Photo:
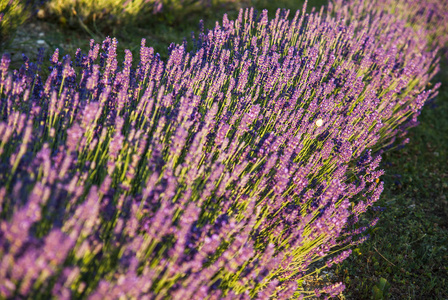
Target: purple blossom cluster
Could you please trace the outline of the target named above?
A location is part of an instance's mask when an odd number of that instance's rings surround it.
[[[381,1],[362,2],[363,5],[357,7],[357,14],[369,14],[373,17],[384,12],[393,14],[398,21],[406,21],[408,26],[411,26],[417,30],[423,30],[427,36],[427,41],[433,49],[440,49],[441,53],[447,55],[448,39],[448,2],[435,0],[400,0],[396,1],[385,0]],[[335,12],[350,2],[354,5],[359,4],[358,2],[343,0],[335,0],[330,3],[331,8]]]
[[[426,86],[438,69],[437,50],[428,46],[425,29],[415,30],[390,13],[374,14],[372,18],[349,5],[340,4],[335,17],[331,4],[327,11],[305,13],[306,6],[289,21],[287,10],[278,10],[275,18],[269,21],[267,11],[241,10],[237,20],[229,20],[225,14],[222,24],[207,32],[201,31],[193,42],[194,50],[188,52],[185,45],[170,45],[170,58],[165,62],[142,40],[138,63],[133,67],[133,54],[127,50],[122,64],[117,61],[117,39],[106,38],[101,44],[90,41],[90,51],[60,58],[57,49],[50,60],[50,73],[46,79],[39,76],[40,63],[34,64],[25,56],[23,67],[10,72],[8,55],[3,55],[0,65],[0,294],[3,298],[34,297],[109,299],[252,299],[303,297],[307,293],[335,296],[345,288],[340,283],[314,291],[305,291],[301,284],[318,262],[327,259],[322,268],[339,263],[350,255],[351,250],[341,251],[365,241],[364,228],[356,228],[359,216],[378,200],[383,189],[380,151],[406,134],[406,129],[413,125],[426,100],[436,95],[438,86],[428,90]]]

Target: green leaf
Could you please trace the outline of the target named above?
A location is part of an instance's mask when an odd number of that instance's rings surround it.
[[[384,278],[380,278],[379,282],[372,288],[373,299],[378,300],[380,300],[387,299],[388,293],[390,286],[390,285],[386,279]]]
[[[374,300],[382,300],[383,298],[383,294],[381,290],[375,285],[374,287],[373,285],[372,291],[372,295]]]

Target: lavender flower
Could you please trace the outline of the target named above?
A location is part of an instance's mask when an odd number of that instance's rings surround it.
[[[21,71],[8,72],[9,58],[3,55],[1,63],[0,101],[0,209],[0,293],[2,297],[41,295],[40,286],[58,297],[157,299],[161,294],[174,298],[286,298],[306,293],[336,296],[345,288],[341,283],[314,291],[304,291],[302,283],[314,263],[333,254],[323,267],[340,263],[350,255],[350,249],[337,254],[335,250],[361,243],[368,237],[354,227],[361,215],[378,200],[383,189],[379,167],[381,151],[395,140],[404,138],[408,127],[414,125],[423,104],[436,95],[438,86],[426,91],[427,84],[437,69],[437,51],[424,35],[426,23],[417,32],[400,20],[424,21],[407,15],[386,13],[379,3],[363,3],[358,10],[350,2],[334,1],[325,12],[306,14],[297,12],[292,22],[287,18],[289,11],[278,10],[275,19],[269,21],[266,10],[257,17],[252,9],[241,10],[237,19],[230,21],[227,16],[212,31],[201,30],[193,52],[187,53],[185,44],[169,46],[170,58],[165,62],[142,40],[137,70],[132,67],[133,54],[127,50],[122,68],[117,61],[117,40],[108,38],[100,45],[91,40],[89,54],[75,53],[75,69],[68,55],[60,63],[57,50],[51,59],[51,74],[42,81],[27,58]]]

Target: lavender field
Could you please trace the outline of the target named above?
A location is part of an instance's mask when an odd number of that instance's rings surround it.
[[[2,57],[0,65],[0,299],[369,299],[448,299],[447,214],[448,172],[446,163],[448,143],[446,73],[448,33],[448,3],[425,0],[372,1],[332,0],[325,4],[311,2],[284,10],[262,1],[120,1],[120,7],[107,0],[93,7],[89,2],[51,1],[12,1],[0,7]],[[428,158],[417,168],[419,154],[413,154],[413,139],[429,145],[436,158]],[[401,205],[412,205],[421,227],[407,216]],[[432,131],[419,123],[422,108],[424,120],[437,120]],[[401,223],[411,235],[410,241],[394,231]],[[438,213],[429,213],[428,206],[419,207],[427,197]],[[418,240],[427,242],[424,252],[415,251]],[[39,28],[37,35],[22,28]],[[167,42],[176,28],[180,31]],[[406,263],[412,258],[417,265]]]

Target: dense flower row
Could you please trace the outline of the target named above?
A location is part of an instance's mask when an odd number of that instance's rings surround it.
[[[328,267],[345,259],[350,253],[348,247],[365,241],[364,228],[356,228],[358,217],[379,198],[383,187],[377,151],[403,137],[408,127],[414,125],[421,107],[438,89],[424,90],[437,69],[436,51],[429,51],[424,29],[416,31],[390,14],[362,15],[341,3],[336,18],[332,11],[307,14],[298,12],[290,22],[287,18],[289,11],[278,11],[275,19],[269,21],[265,10],[258,16],[253,9],[242,11],[234,22],[224,16],[222,24],[193,38],[194,51],[187,52],[184,45],[170,45],[170,58],[165,62],[142,40],[139,63],[133,66],[132,54],[128,49],[121,67],[116,58],[117,40],[108,38],[100,45],[91,40],[89,53],[60,58],[57,49],[51,59],[50,75],[45,80],[39,76],[42,59],[35,64],[25,57],[21,70],[8,71],[8,55],[2,57],[0,69],[0,218],[0,297],[112,298],[163,299],[267,298],[271,295],[283,299],[324,294],[334,296],[344,289],[342,283],[308,292],[301,284],[313,269]],[[313,262],[325,261],[319,268]]]
[[[350,14],[356,14],[347,19],[355,19],[365,14],[369,14],[371,18],[376,18],[376,15],[385,12],[393,14],[397,21],[405,21],[416,30],[423,29],[427,37],[428,42],[433,49],[440,49],[446,55],[448,54],[447,50],[448,44],[448,2],[436,0],[385,0],[381,1],[362,2],[360,6],[358,1],[350,1],[351,7],[356,7],[356,10],[352,10]],[[336,14],[341,13],[340,9],[349,3],[345,0],[334,0],[330,2],[330,9]]]

